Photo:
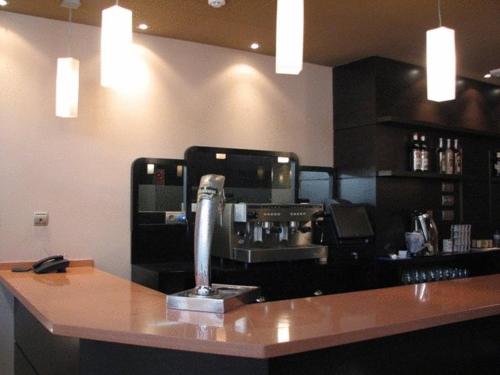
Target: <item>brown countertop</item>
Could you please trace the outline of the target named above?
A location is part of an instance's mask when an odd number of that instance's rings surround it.
[[[64,274],[36,275],[32,273],[14,273],[0,269],[0,280],[52,334],[129,344],[181,350],[257,358],[268,358],[345,344],[457,322],[500,314],[500,275],[495,275],[342,294],[248,305],[223,315],[167,310],[164,294],[88,266],[72,267]]]

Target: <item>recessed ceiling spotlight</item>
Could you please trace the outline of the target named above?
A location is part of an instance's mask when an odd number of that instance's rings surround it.
[[[212,7],[215,8],[220,8],[224,6],[225,6],[226,3],[225,0],[208,0],[208,4]]]
[[[6,0],[0,0],[0,6],[1,6],[3,7],[8,5],[8,1]]]
[[[150,27],[147,24],[143,23],[142,23],[138,25],[137,28],[144,31],[148,29]]]
[[[488,73],[483,76],[483,77],[488,79],[492,77],[493,76],[489,73]]]
[[[253,42],[250,46],[251,49],[256,50],[260,48],[260,44],[256,42]]]

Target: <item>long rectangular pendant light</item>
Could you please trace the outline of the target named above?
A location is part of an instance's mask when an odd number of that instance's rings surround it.
[[[117,88],[126,77],[127,72],[125,70],[126,63],[130,57],[132,45],[132,12],[131,10],[115,5],[102,11],[101,48],[101,85],[105,87]]]
[[[441,102],[455,99],[456,91],[456,63],[455,40],[455,34],[454,30],[444,27],[428,30],[426,34],[427,60],[427,99],[434,101]]]
[[[304,23],[304,0],[278,0],[277,5],[277,18],[276,41],[276,73],[281,74],[290,74],[297,75],[302,71],[303,65],[303,45]]]
[[[79,83],[79,60],[69,57],[65,58],[57,58],[57,65],[56,88],[56,116],[66,118],[74,118],[78,116]]]
[[[431,30],[428,30],[426,34],[426,52],[427,84],[427,99],[438,102],[454,100],[456,95],[456,61],[455,38],[455,30],[442,26],[441,7],[441,0],[437,0],[438,11],[439,27]]]

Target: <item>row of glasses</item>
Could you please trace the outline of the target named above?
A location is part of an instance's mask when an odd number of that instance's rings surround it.
[[[451,267],[446,267],[442,268],[438,268],[420,269],[416,269],[404,271],[401,278],[401,282],[406,285],[420,283],[455,279],[460,278],[464,278],[469,277],[470,273],[467,268]]]

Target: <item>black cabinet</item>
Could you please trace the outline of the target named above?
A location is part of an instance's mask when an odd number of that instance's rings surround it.
[[[261,288],[262,296],[267,301],[295,298],[310,297],[316,295],[348,292],[376,287],[375,274],[375,260],[367,257],[348,261],[333,261],[328,264],[321,264],[315,261],[304,261],[276,262],[260,264],[247,264],[217,259],[212,259],[212,279],[213,283],[242,285],[257,285]],[[192,262],[181,263],[164,263],[132,265],[132,273],[134,281],[167,294],[189,289],[194,287],[194,278]]]
[[[27,375],[31,374],[46,375],[59,375],[78,374],[79,340],[71,337],[56,336],[51,333],[16,299],[14,306],[15,340],[15,371],[16,375],[20,374]]]

